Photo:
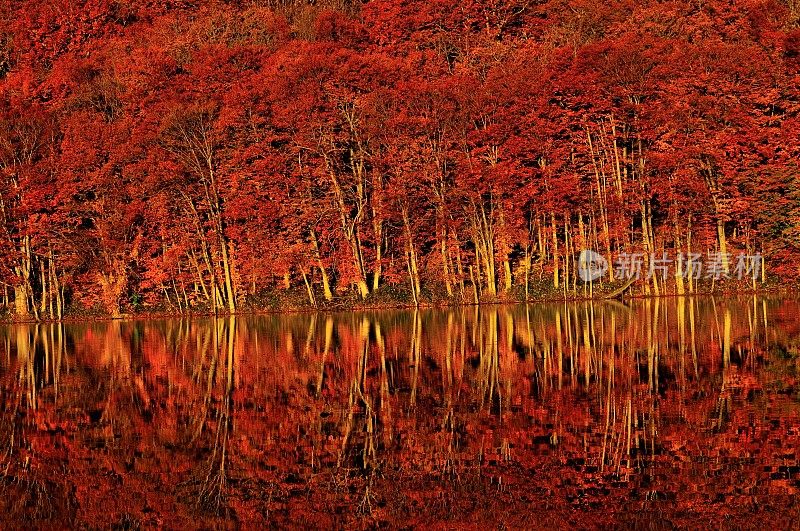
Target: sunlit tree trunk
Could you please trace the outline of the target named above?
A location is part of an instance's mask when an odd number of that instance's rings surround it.
[[[472,203],[471,222],[473,230],[473,237],[477,252],[477,256],[483,263],[483,269],[486,279],[486,288],[489,295],[493,297],[497,295],[497,289],[495,265],[494,234],[492,223],[492,214],[487,215],[486,210],[482,202],[477,205],[473,199]]]
[[[717,212],[717,230],[722,267],[724,272],[728,274],[730,270],[727,241],[725,231],[725,222],[721,219],[721,215]]]
[[[50,252],[51,283],[53,294],[51,300],[55,299],[55,312],[54,316],[60,320],[63,316],[63,289],[58,278],[58,276],[52,250]]]
[[[364,216],[368,201],[366,192],[367,148],[362,138],[356,106],[351,102],[342,102],[338,107],[350,133],[347,147],[340,146],[330,132],[323,134],[320,138],[321,155],[324,159],[328,176],[339,213],[343,234],[350,248],[353,259],[353,268],[356,276],[354,282],[362,299],[366,299],[369,294],[364,256],[359,228]],[[341,171],[337,164],[336,153],[344,151],[348,154],[346,172],[351,174],[353,180],[350,187],[343,186],[337,173]],[[346,190],[352,189],[352,204],[349,204]]]
[[[499,215],[500,232],[501,238],[499,238],[498,247],[497,251],[502,258],[503,274],[503,291],[507,293],[511,291],[513,283],[512,271],[510,257],[510,250],[507,241],[507,228],[505,225],[505,217],[502,208],[498,207]]]
[[[419,275],[417,262],[416,249],[414,243],[413,234],[411,228],[408,209],[405,205],[401,209],[402,213],[404,230],[406,241],[407,249],[406,253],[409,272],[412,288],[412,294],[416,305],[419,305],[419,297],[421,292]]]
[[[527,301],[529,297],[530,269],[531,271],[531,260],[530,245],[526,244],[524,248],[524,278],[525,300]]]
[[[383,246],[382,242],[383,236],[383,224],[382,220],[374,220],[374,230],[376,242],[375,251],[375,263],[373,271],[372,284],[372,290],[375,291],[379,288],[382,271],[382,254]]]
[[[453,293],[448,256],[447,239],[447,230],[440,230],[440,249],[443,268],[443,274],[448,297],[452,297]]]
[[[652,222],[652,214],[649,205],[649,201],[643,200],[640,203],[642,219],[642,237],[645,250],[645,267],[651,267],[651,260],[655,253],[655,247],[653,239]],[[657,275],[655,272],[652,276],[652,284],[655,296],[659,296],[660,292]]]
[[[349,213],[350,211],[345,201],[344,194],[338,179],[333,171],[329,169],[328,174],[331,182],[339,212],[339,215],[343,233],[348,244],[353,258],[353,265],[356,275],[355,281],[362,299],[366,299],[369,293],[362,256],[360,245],[360,241],[357,234],[357,225],[361,214],[361,210],[357,213],[355,217],[351,218]]]
[[[309,281],[304,267],[301,266],[300,269],[301,273],[307,292],[309,299],[310,304],[314,307],[318,306],[317,305],[312,286]]]
[[[194,249],[190,249],[187,253],[187,256],[191,265],[195,270],[196,275],[195,294],[197,285],[199,285],[204,296],[206,300],[210,300],[210,295],[205,283],[204,276],[201,269],[199,261],[195,253]]]
[[[45,263],[44,259],[40,259],[39,262],[40,270],[40,274],[39,272],[41,286],[40,309],[39,308],[40,315],[44,315],[46,313],[48,305],[48,292],[49,288],[48,283],[48,279],[45,268]]]
[[[725,221],[722,201],[723,203],[722,191],[713,162],[710,158],[704,158],[701,163],[701,170],[712,199],[716,221],[716,228],[719,247],[719,251],[721,255],[721,265],[723,270],[726,275],[730,272],[729,265],[727,241],[725,231]]]
[[[22,240],[19,251],[19,259],[17,264],[14,269],[16,276],[16,283],[13,288],[15,297],[15,309],[16,315],[23,318],[29,316],[32,307],[38,318],[38,310],[34,304],[31,304],[33,299],[33,291],[31,286],[32,266],[32,256],[29,236],[25,236]]]
[[[18,317],[26,317],[30,315],[28,304],[29,296],[27,286],[23,283],[14,286],[13,291],[14,291],[15,313]]]
[[[560,266],[559,261],[559,254],[557,230],[555,215],[552,211],[550,214],[552,242],[553,262],[554,266],[553,273],[553,285],[555,289],[559,289],[559,270]]]
[[[569,215],[565,211],[564,216],[564,282],[563,282],[565,295],[569,288],[570,280],[572,281],[572,290],[575,291],[576,275],[574,274],[573,267],[574,245],[569,222]]]
[[[331,301],[333,297],[329,276],[326,268],[322,260],[316,231],[312,228],[310,232],[315,259],[317,263],[317,267],[319,268],[323,286],[323,295],[327,301]]]
[[[372,291],[378,290],[380,284],[382,271],[383,249],[383,241],[384,237],[383,232],[384,224],[382,210],[383,179],[380,172],[374,172],[376,177],[373,180],[372,205],[372,221],[375,244],[375,259],[372,280]]]
[[[230,243],[226,236],[220,208],[220,203],[218,195],[216,191],[214,182],[212,179],[212,196],[209,200],[213,202],[213,209],[220,248],[224,280],[225,291],[228,309],[230,313],[236,312],[236,298],[233,283],[233,277],[229,249]]]
[[[511,265],[510,260],[506,258],[503,261],[504,283],[504,291],[507,292],[511,291],[513,281],[512,274]]]
[[[685,294],[684,275],[683,258],[677,218],[673,224],[673,231],[674,248],[676,253],[675,268],[675,273],[676,293],[680,296]]]
[[[473,288],[474,304],[478,304],[480,299],[478,285],[478,281],[476,281],[474,273],[474,267],[471,265],[469,266],[470,278]]]
[[[103,303],[106,309],[113,318],[117,318],[121,316],[120,300],[127,284],[127,277],[124,262],[117,260],[109,264],[109,270],[100,274],[100,283],[102,291]]]
[[[457,235],[454,230],[452,235],[452,239],[455,243],[454,248],[455,246],[456,258],[455,257],[456,265],[456,273],[457,277],[456,279],[459,289],[460,294],[463,298],[464,292],[465,275],[462,261],[461,250],[461,246],[458,239]]]
[[[607,180],[605,170],[601,170],[597,160],[590,130],[587,127],[587,140],[593,167],[595,179],[595,185],[601,220],[603,240],[605,245],[606,259],[609,265],[612,263],[612,259],[609,218],[608,213],[607,187],[606,184]],[[614,275],[614,271],[612,267],[608,267],[609,280],[613,281]]]
[[[692,249],[691,245],[692,241],[692,232],[691,219],[690,217],[687,224],[686,241],[686,247],[687,257],[691,256]],[[689,293],[693,293],[695,290],[695,283],[694,272],[687,269],[687,273],[688,289]],[[687,267],[688,269],[688,262]]]
[[[172,153],[178,156],[188,169],[198,178],[203,189],[208,210],[209,220],[212,224],[219,246],[222,271],[222,282],[228,309],[232,314],[236,310],[236,295],[233,280],[233,270],[230,244],[225,233],[225,225],[223,217],[223,203],[219,193],[216,171],[216,156],[217,144],[213,137],[212,114],[204,111],[186,113],[175,120],[165,134],[166,146]],[[188,196],[184,195],[195,218],[195,227],[204,250],[205,258],[213,280],[215,275],[214,267],[210,258],[204,230],[194,203]],[[214,300],[215,311],[219,301]],[[215,284],[211,292],[217,292]]]

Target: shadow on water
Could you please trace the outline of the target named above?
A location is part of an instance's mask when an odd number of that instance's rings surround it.
[[[31,325],[0,327],[0,520],[8,525],[31,521],[41,526],[92,525],[107,527],[235,527],[243,522],[289,526],[460,525],[673,527],[701,521],[725,527],[741,522],[788,523],[798,515],[800,413],[798,371],[800,356],[800,304],[794,299],[643,298],[625,306],[616,302],[477,307],[457,309]]]

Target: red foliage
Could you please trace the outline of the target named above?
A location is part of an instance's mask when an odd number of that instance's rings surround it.
[[[325,276],[342,292],[356,284],[363,295],[386,283],[406,286],[411,265],[404,211],[426,283],[463,293],[470,266],[477,269],[476,283],[489,293],[523,283],[535,262],[542,271],[558,270],[578,243],[595,242],[609,252],[678,252],[711,250],[725,244],[730,252],[764,252],[774,272],[793,276],[799,245],[797,155],[800,37],[797,11],[778,1],[624,2],[604,7],[581,0],[554,0],[541,3],[475,1],[466,3],[378,0],[364,4],[288,2],[270,9],[257,2],[220,3],[95,1],[40,3],[18,0],[2,7],[0,29],[0,183],[4,208],[0,257],[0,277],[25,302],[17,311],[45,307],[58,280],[69,304],[92,306],[100,302],[112,313],[132,304],[235,307],[287,275],[291,284],[318,287]]]

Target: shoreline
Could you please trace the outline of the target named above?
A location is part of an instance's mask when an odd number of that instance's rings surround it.
[[[277,308],[259,308],[251,305],[234,312],[198,310],[188,312],[166,311],[149,311],[129,312],[116,316],[89,313],[65,316],[60,319],[38,319],[33,318],[17,319],[4,316],[0,319],[0,325],[67,323],[196,318],[244,316],[261,316],[307,314],[327,314],[360,312],[428,310],[482,306],[492,306],[617,301],[649,299],[669,299],[681,297],[726,297],[746,295],[787,295],[800,292],[800,287],[792,285],[774,286],[754,290],[749,289],[702,290],[689,293],[679,294],[671,292],[657,295],[638,293],[615,297],[607,297],[608,293],[602,293],[591,296],[545,296],[525,299],[501,298],[478,300],[438,300],[426,301],[416,304],[399,301],[395,302],[367,303],[351,299],[340,299],[338,306],[335,300],[316,307],[306,304],[290,304]]]

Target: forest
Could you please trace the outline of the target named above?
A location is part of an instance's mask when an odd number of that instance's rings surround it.
[[[0,301],[15,319],[51,319],[82,311],[115,316],[134,311],[226,312],[296,303],[320,308],[348,301],[363,304],[492,301],[586,294],[586,287],[576,274],[576,254],[589,247],[611,261],[623,253],[642,253],[643,257],[708,253],[762,255],[765,272],[746,287],[794,282],[800,255],[800,0],[623,0],[606,4],[584,0],[254,0],[198,2],[175,0],[5,0],[0,5]],[[641,294],[689,293],[706,289],[681,271],[680,259],[671,274],[641,280],[633,288]],[[611,272],[597,281],[599,290],[619,284]]]

